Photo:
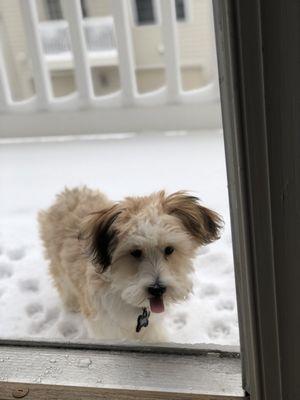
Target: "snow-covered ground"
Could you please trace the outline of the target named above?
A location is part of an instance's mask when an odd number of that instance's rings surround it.
[[[60,138],[37,142],[15,143],[0,142],[0,337],[27,337],[58,338],[68,340],[75,338],[84,338],[86,334],[80,315],[67,313],[62,308],[60,300],[47,273],[47,263],[44,259],[41,244],[38,238],[36,216],[39,209],[47,207],[53,202],[55,194],[66,185],[70,187],[85,184],[93,188],[99,188],[116,200],[128,195],[146,194],[164,188],[170,192],[185,188],[197,193],[204,203],[221,214],[225,221],[225,229],[220,240],[202,249],[195,261],[196,269],[194,294],[184,303],[176,305],[170,310],[166,325],[170,332],[170,341],[185,343],[213,343],[235,345],[239,342],[229,216],[227,186],[222,131],[201,131],[195,133],[175,132],[122,135],[90,136],[83,138]]]

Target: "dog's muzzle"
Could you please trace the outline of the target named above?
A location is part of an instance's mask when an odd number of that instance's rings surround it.
[[[166,287],[162,285],[157,283],[157,284],[152,285],[148,287],[148,293],[153,296],[155,297],[159,297],[163,295],[166,291]]]
[[[148,287],[148,292],[150,295],[149,299],[151,311],[155,313],[162,313],[164,310],[164,305],[163,296],[166,291],[167,287],[159,283],[155,283],[155,284]]]

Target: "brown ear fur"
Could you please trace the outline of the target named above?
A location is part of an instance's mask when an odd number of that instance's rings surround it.
[[[200,245],[207,244],[219,239],[220,230],[223,224],[222,218],[215,212],[205,207],[201,206],[197,197],[189,195],[189,194],[183,191],[174,193],[165,198],[164,207],[167,213],[174,215],[179,218],[186,229]]]
[[[91,213],[82,224],[82,228],[78,238],[86,241],[86,250],[92,262],[103,272],[110,266],[112,253],[116,246],[118,240],[117,236],[117,232],[113,225],[121,211],[118,204],[116,204],[111,207],[100,211]]]

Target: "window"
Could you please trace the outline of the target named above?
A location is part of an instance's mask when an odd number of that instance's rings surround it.
[[[60,0],[46,0],[46,5],[47,9],[48,17],[50,20],[58,20],[63,19],[62,9],[61,7]]]
[[[156,0],[134,0],[134,9],[135,23],[138,25],[148,25],[157,23],[158,9],[158,4]],[[187,13],[186,0],[175,0],[176,14],[177,21],[185,21],[187,17]]]
[[[139,25],[151,24],[155,23],[155,19],[154,8],[153,0],[135,0],[136,19],[136,23]]]
[[[296,111],[300,100],[300,77],[297,67],[299,60],[299,10],[294,2],[286,2],[283,13],[283,0],[270,7],[271,1],[229,2],[214,0],[218,56],[231,210],[233,217],[233,235],[236,263],[236,274],[242,345],[243,387],[246,393],[242,390],[239,354],[209,345],[199,349],[194,345],[183,348],[173,345],[148,347],[141,344],[119,346],[113,343],[85,342],[35,342],[0,339],[0,399],[25,398],[51,398],[92,399],[106,398],[149,399],[160,398],[262,400],[300,399],[300,390],[298,372],[300,355],[298,305],[300,301],[299,280],[300,181],[299,148],[300,119]],[[59,143],[74,141],[73,165],[63,152],[55,151],[54,138],[42,138],[45,127],[51,135],[69,130],[69,135],[84,134],[83,128],[88,127],[88,132],[112,132],[121,126],[123,132],[154,126],[160,117],[164,128],[199,127],[198,115],[205,110],[205,102],[198,103],[190,97],[192,108],[180,108],[178,89],[165,108],[160,96],[157,103],[151,102],[150,107],[138,101],[134,85],[123,85],[125,89],[111,108],[95,106],[94,97],[80,88],[78,96],[65,100],[63,109],[59,109],[60,102],[53,102],[44,77],[40,77],[40,64],[36,45],[31,47],[34,76],[38,92],[31,102],[12,102],[5,70],[1,64],[0,74],[2,126],[0,130],[1,170],[1,199],[5,198],[11,186],[12,196],[5,201],[12,218],[7,219],[5,207],[1,207],[1,233],[0,296],[3,310],[8,311],[7,295],[12,297],[12,305],[34,319],[32,327],[38,335],[49,323],[58,321],[62,336],[68,337],[74,333],[74,326],[69,320],[59,320],[58,308],[52,308],[50,297],[45,296],[45,287],[33,278],[32,269],[24,271],[22,259],[42,270],[40,260],[27,252],[37,248],[20,241],[31,234],[26,230],[18,237],[8,234],[14,223],[18,234],[26,219],[32,227],[31,215],[38,203],[30,203],[42,193],[44,201],[49,198],[48,183],[53,177],[54,186],[64,170],[70,179],[81,179],[81,166],[89,164],[94,173],[93,182],[110,182],[106,175],[115,163],[114,185],[124,168],[120,151],[108,151],[114,138],[124,139],[124,133],[109,137],[108,147],[102,138],[97,149],[95,135],[87,134],[88,152],[84,156],[84,146],[79,137],[59,138]],[[134,187],[152,177],[166,176],[164,171],[170,171],[175,176],[181,175],[185,181],[191,176],[199,179],[200,173],[215,169],[217,152],[207,152],[203,158],[206,168],[188,168],[185,174],[178,161],[185,155],[182,144],[190,140],[184,132],[167,130],[164,137],[180,138],[173,153],[169,142],[164,150],[151,144],[153,133],[141,139],[148,147],[140,152],[134,144],[127,145],[129,160],[134,153],[140,157],[135,164],[130,162],[127,176],[119,178],[120,186],[127,194],[129,183]],[[22,4],[27,29],[36,20],[32,2]],[[23,167],[32,161],[31,171],[37,172],[41,180],[34,188],[31,178],[26,181]],[[141,163],[148,155],[150,168],[148,175],[141,174],[140,182],[132,178],[134,169],[140,173]],[[41,149],[45,145],[50,145],[55,154],[44,173],[42,167],[47,163]],[[102,159],[99,148],[107,158],[107,167],[101,169],[90,161]],[[44,298],[51,308],[45,308],[45,319],[37,317],[44,309],[38,302]],[[163,150],[165,168],[158,168],[158,149]],[[187,154],[198,160],[203,144]],[[194,132],[194,136],[212,139],[212,132]],[[11,163],[15,173],[2,169],[5,158]],[[177,170],[170,168],[170,154],[175,154]],[[217,200],[220,196],[220,185],[210,193]],[[209,309],[210,313],[221,304],[212,299]],[[210,296],[217,291],[209,284],[204,292]],[[14,317],[11,325],[13,334],[19,333]],[[225,326],[217,320],[214,329],[224,331]],[[36,37],[27,31],[29,47]],[[195,312],[204,300],[200,291]],[[124,114],[120,109],[120,99],[125,100]],[[230,311],[230,303],[225,303],[224,315]],[[22,185],[17,188],[14,177],[19,178]],[[208,95],[210,111],[214,98]],[[166,87],[171,95],[175,84]],[[221,260],[224,273],[228,271],[226,264]],[[27,132],[40,138],[26,137]],[[275,62],[281,55],[285,62]],[[1,329],[5,324],[1,312]],[[120,81],[127,83],[125,73]],[[19,203],[11,204],[11,199],[17,199]],[[211,267],[217,259],[212,256]],[[203,223],[212,226],[204,217]],[[80,168],[77,175],[73,166]],[[15,276],[17,285],[11,285]],[[76,44],[76,34],[71,38]],[[140,114],[139,124],[134,125]],[[58,163],[60,153],[63,162]],[[32,143],[32,152],[27,152]],[[94,109],[87,108],[91,103]]]
[[[184,21],[186,18],[186,5],[184,0],[175,0],[176,8],[176,17],[178,21]]]

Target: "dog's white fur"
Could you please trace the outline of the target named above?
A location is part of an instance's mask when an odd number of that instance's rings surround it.
[[[198,199],[183,192],[178,192],[168,196],[162,191],[146,197],[129,197],[118,203],[111,202],[103,193],[84,188],[66,189],[59,195],[53,206],[39,214],[40,230],[47,256],[50,261],[50,271],[65,306],[70,310],[82,312],[87,320],[91,336],[103,339],[137,339],[147,341],[162,341],[166,340],[162,314],[151,313],[149,326],[135,333],[137,318],[143,307],[149,307],[149,287],[158,281],[167,288],[163,298],[164,305],[184,300],[192,290],[193,257],[197,248],[218,238],[221,219],[216,213],[200,205]],[[164,253],[166,246],[170,246],[175,250],[169,256]],[[132,252],[137,249],[143,253],[139,258],[133,257]]]

